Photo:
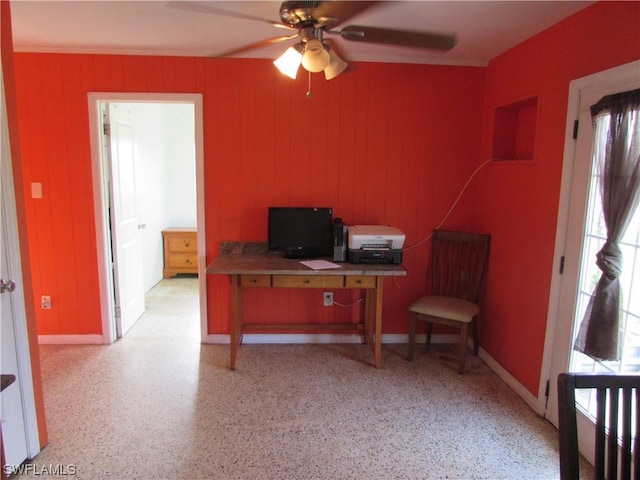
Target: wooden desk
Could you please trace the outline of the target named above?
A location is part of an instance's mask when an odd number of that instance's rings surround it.
[[[235,369],[237,352],[241,344],[245,325],[242,313],[242,292],[244,288],[306,288],[329,289],[365,289],[365,309],[363,331],[364,341],[373,345],[374,363],[377,368],[381,367],[381,340],[383,284],[384,276],[406,276],[406,271],[402,265],[352,264],[342,263],[339,269],[313,270],[301,264],[299,260],[287,259],[278,254],[262,253],[264,254],[241,254],[221,255],[207,267],[207,274],[229,274],[232,290],[230,368]],[[306,324],[302,325],[288,324],[285,328],[328,329],[344,327],[344,324]],[[265,325],[262,327],[276,330],[285,327],[281,325]]]

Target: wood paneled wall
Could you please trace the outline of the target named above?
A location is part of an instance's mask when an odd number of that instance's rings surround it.
[[[101,334],[87,102],[87,92],[175,92],[204,94],[204,117],[207,261],[215,258],[220,240],[267,241],[266,211],[269,205],[305,205],[328,206],[349,224],[378,223],[395,225],[407,234],[407,246],[425,237],[440,221],[479,161],[484,73],[483,68],[388,64],[356,64],[353,71],[328,82],[319,75],[312,76],[312,98],[306,96],[308,78],[303,74],[295,82],[279,74],[269,60],[45,54],[20,53],[15,56],[26,192],[33,181],[43,183],[43,199],[26,198],[35,296],[52,295],[52,310],[37,310],[39,334]],[[246,294],[246,314],[256,322],[333,321],[349,321],[358,311],[337,307],[323,309],[320,292],[271,291]],[[406,307],[425,287],[429,243],[404,254],[408,277],[386,284],[384,332],[406,332]],[[229,331],[228,282],[222,278],[208,278],[209,333],[224,333]],[[452,227],[474,227],[475,187],[469,189],[446,225]]]

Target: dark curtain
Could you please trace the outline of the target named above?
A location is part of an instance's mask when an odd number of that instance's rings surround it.
[[[640,89],[605,97],[591,107],[595,131],[593,154],[595,163],[594,168],[598,168],[599,188],[607,234],[606,242],[597,255],[596,263],[602,273],[589,302],[573,348],[599,360],[619,360],[621,356],[623,326],[621,315],[621,291],[619,279],[622,269],[622,256],[619,243],[640,201]]]

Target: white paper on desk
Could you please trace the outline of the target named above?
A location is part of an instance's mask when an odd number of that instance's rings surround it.
[[[300,263],[312,269],[317,270],[325,269],[340,268],[341,266],[337,264],[324,260],[310,260],[306,261],[301,261]]]

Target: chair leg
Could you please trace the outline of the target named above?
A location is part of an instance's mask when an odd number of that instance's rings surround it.
[[[459,342],[458,361],[458,373],[462,375],[465,370],[465,365],[467,345],[468,329],[468,324],[464,323],[461,327]]]
[[[426,323],[426,343],[427,345],[431,344],[431,338],[433,327],[433,323],[428,321]]]
[[[414,359],[415,341],[416,332],[417,314],[413,312],[410,312],[409,317],[409,333],[408,348],[408,352],[407,358],[410,362]]]
[[[478,355],[479,347],[478,331],[476,318],[474,317],[471,322],[472,335],[473,341],[473,352],[476,357]]]

